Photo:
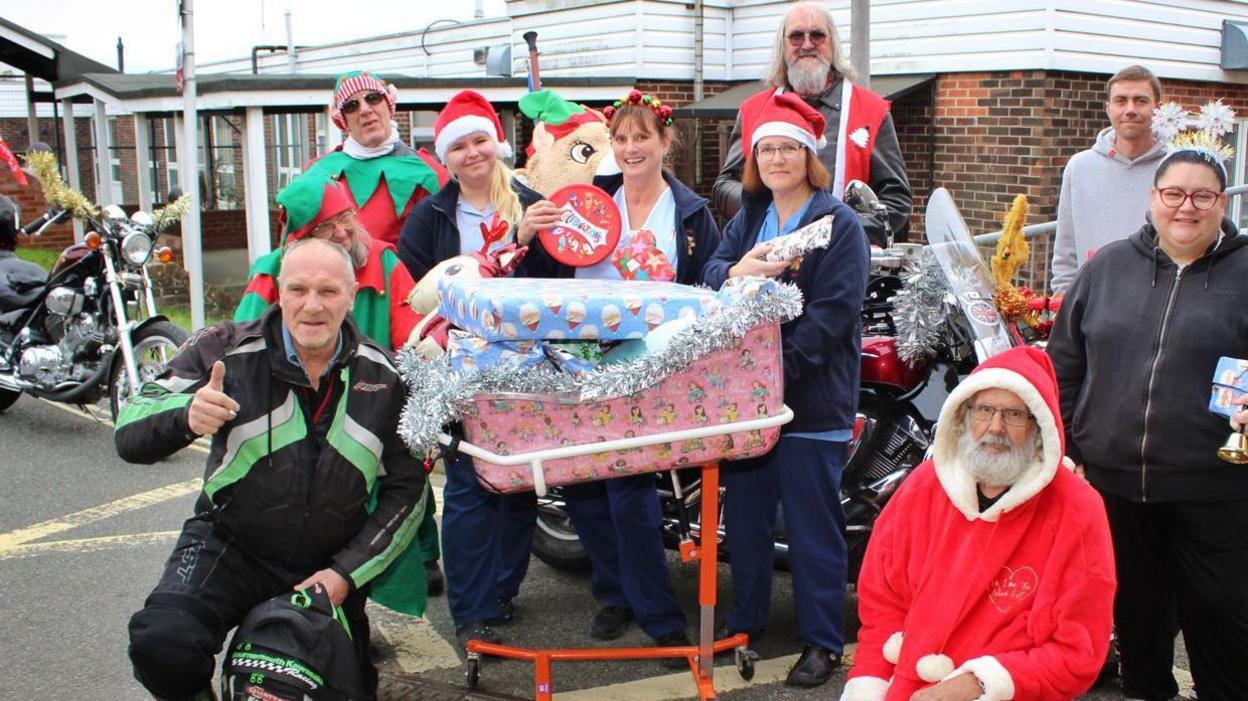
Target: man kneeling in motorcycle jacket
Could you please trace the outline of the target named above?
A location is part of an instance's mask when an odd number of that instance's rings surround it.
[[[424,514],[424,470],[397,436],[397,423],[404,401],[403,386],[386,352],[361,335],[348,315],[357,288],[351,259],[345,250],[325,240],[309,239],[287,247],[278,281],[279,299],[256,322],[225,322],[194,335],[160,378],[147,384],[120,414],[114,438],[119,455],[128,461],[150,463],[176,452],[201,435],[213,436],[202,491],[193,516],[186,522],[159,583],[130,622],[130,656],[139,682],[160,699],[210,698],[215,656],[229,632],[254,606],[284,591],[323,587],[335,605],[344,607],[367,686],[375,689],[376,673],[368,658],[368,621],[363,609],[368,584],[408,547]]]

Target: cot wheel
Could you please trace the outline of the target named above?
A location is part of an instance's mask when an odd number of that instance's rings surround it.
[[[480,680],[480,659],[469,659],[467,663],[467,668],[465,673],[466,683],[469,688],[474,690],[478,688]]]
[[[735,659],[737,670],[742,679],[746,681],[751,681],[755,675],[755,665],[757,654],[751,650],[740,647],[735,649]]]

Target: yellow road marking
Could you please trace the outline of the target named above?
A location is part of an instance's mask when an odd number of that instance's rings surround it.
[[[0,552],[7,549],[111,517],[153,505],[199,491],[202,485],[202,479],[196,478],[185,482],[169,485],[120,499],[112,502],[73,513],[63,517],[46,521],[0,535]]]
[[[104,424],[108,426],[114,426],[113,422],[109,419],[102,417],[97,417],[91,414],[67,405],[50,401],[45,399],[40,399],[46,404],[66,412],[95,422]],[[210,443],[209,439],[205,437],[201,437],[186,447],[208,455],[210,449]]]
[[[675,699],[697,698],[698,691],[692,676],[688,671],[633,681],[555,694],[556,701],[667,701]],[[758,661],[755,666],[755,677],[750,681],[744,681],[736,671],[734,663],[715,667],[715,690],[720,694],[752,687],[782,682],[799,656],[795,654],[786,656]],[[849,667],[856,644],[845,645],[844,667]]]
[[[51,553],[78,553],[98,551],[124,546],[135,546],[162,543],[176,539],[180,531],[166,531],[97,537],[26,544],[0,548],[0,561],[9,559],[29,557]]]

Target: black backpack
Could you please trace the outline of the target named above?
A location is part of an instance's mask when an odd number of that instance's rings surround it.
[[[221,683],[223,701],[345,701],[364,698],[360,664],[346,618],[341,608],[333,605],[323,588],[279,595],[258,605],[249,612],[234,634],[223,663]]]

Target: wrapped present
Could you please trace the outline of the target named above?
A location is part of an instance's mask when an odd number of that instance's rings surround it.
[[[675,279],[675,272],[667,256],[657,247],[653,233],[645,229],[637,231],[612,254],[612,263],[624,280],[638,280],[669,281]]]
[[[602,357],[602,352],[597,342],[566,342],[558,343],[533,340],[500,341],[492,342],[460,330],[452,330],[448,336],[447,353],[449,364],[456,372],[471,372],[498,367],[504,367],[517,369],[547,367],[573,374],[586,372],[594,368]]]
[[[1248,360],[1238,359],[1224,356],[1219,359],[1214,372],[1209,409],[1212,412],[1228,418],[1242,410],[1243,403],[1248,400]]]
[[[828,215],[788,234],[776,237],[770,241],[772,248],[763,258],[768,261],[788,261],[799,265],[802,256],[813,250],[827,247],[830,242],[833,226],[833,215]]]
[[[671,319],[702,316],[721,309],[723,304],[714,291],[668,282],[580,279],[497,278],[466,280],[444,280],[440,286],[442,294],[438,312],[456,326],[488,341],[541,340],[621,340],[642,338],[651,330]]]

